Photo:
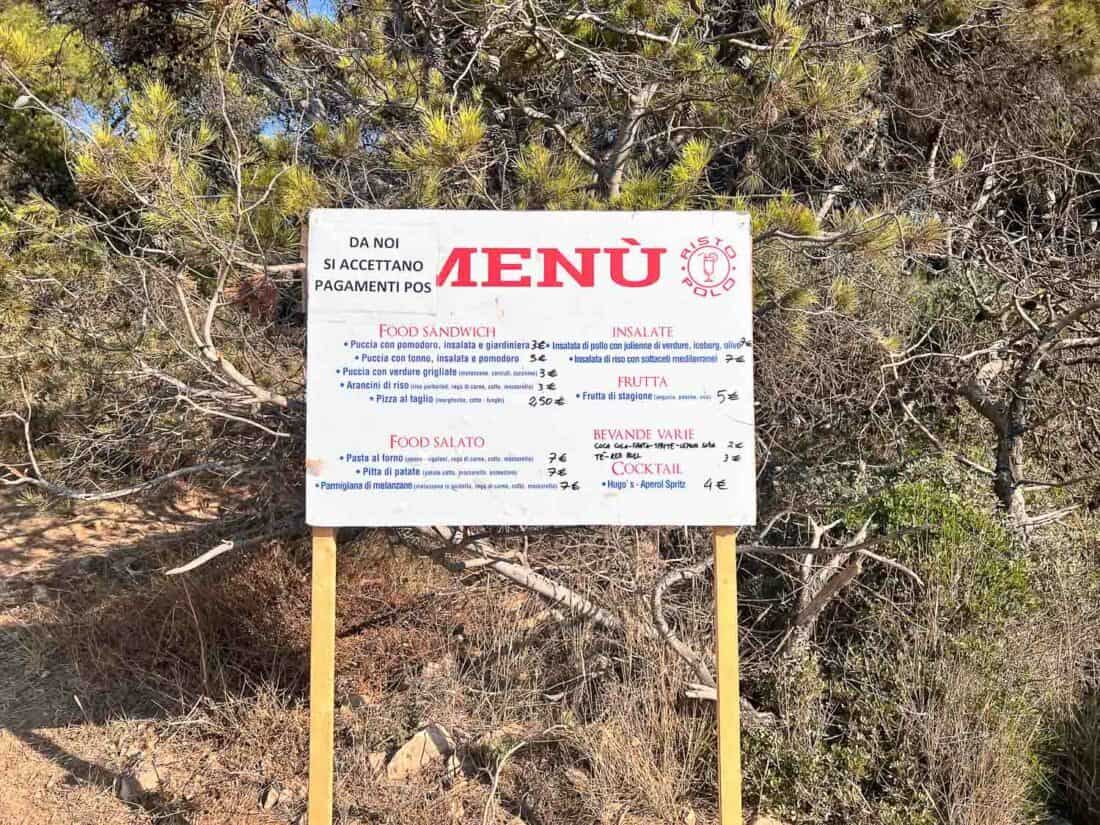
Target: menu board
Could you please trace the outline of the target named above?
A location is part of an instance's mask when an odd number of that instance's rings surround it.
[[[308,273],[306,520],[312,526],[519,525],[741,525],[755,521],[751,237],[749,216],[731,212],[527,212],[333,209],[311,212]]]

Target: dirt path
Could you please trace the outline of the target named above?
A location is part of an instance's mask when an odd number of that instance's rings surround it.
[[[84,728],[48,728],[17,734],[0,729],[0,774],[3,778],[3,790],[0,794],[0,821],[8,825],[134,825],[149,821],[143,809],[133,809],[119,799],[113,789],[113,776],[94,761],[103,757],[98,742],[106,738],[106,731],[91,726]]]
[[[305,809],[308,715],[305,703],[309,605],[307,542],[272,542],[220,557],[197,573],[166,578],[164,570],[192,558],[231,534],[234,516],[192,496],[154,510],[111,502],[50,515],[9,509],[0,519],[0,825],[237,825],[295,825]],[[418,717],[450,703],[421,693],[413,678],[429,662],[449,661],[446,648],[463,617],[451,578],[430,566],[397,557],[380,534],[366,536],[341,560],[337,692],[341,776],[337,791],[348,823],[378,822],[379,811],[393,810],[394,801],[374,801],[371,775],[359,766],[385,742],[402,741],[419,724]],[[423,809],[422,790],[412,791],[413,801]],[[425,821],[443,821],[424,810]]]
[[[258,803],[262,784],[237,774],[237,765],[219,763],[213,749],[186,735],[174,736],[172,731],[202,720],[174,714],[127,718],[125,691],[116,696],[90,688],[68,634],[80,631],[80,607],[94,611],[155,579],[163,558],[151,547],[200,547],[218,513],[212,505],[191,496],[153,510],[109,501],[62,513],[40,514],[13,508],[0,513],[0,721],[0,824],[11,825],[130,825],[155,822],[170,825],[288,822],[290,807],[271,815]],[[294,788],[280,788],[284,802],[294,799]]]

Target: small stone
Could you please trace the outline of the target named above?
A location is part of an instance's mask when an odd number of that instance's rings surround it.
[[[32,591],[32,597],[35,602],[45,602],[49,600],[49,590],[44,585],[38,584],[33,586]]]
[[[261,792],[259,799],[260,807],[264,810],[270,810],[276,806],[279,801],[280,795],[278,789],[273,785],[267,785]]]
[[[400,783],[433,767],[443,767],[454,754],[456,750],[455,742],[443,726],[432,724],[417,733],[396,752],[386,767],[386,778],[388,782]]]

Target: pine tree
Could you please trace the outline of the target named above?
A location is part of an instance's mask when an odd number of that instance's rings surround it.
[[[332,13],[295,4],[137,0],[59,0],[40,4],[0,2],[0,414],[0,476],[23,502],[37,504],[177,473],[197,485],[232,480],[254,492],[237,504],[241,518],[259,526],[299,507],[303,404],[300,230],[314,207],[744,211],[752,220],[759,475],[768,507],[784,512],[792,494],[833,518],[938,519],[998,547],[1000,562],[1026,552],[1035,527],[1085,509],[1084,481],[1100,472],[1096,409],[1100,331],[1098,296],[1100,8],[1096,0],[873,2],[862,6],[783,0],[751,3],[615,0],[591,4],[546,0],[518,3],[397,0],[382,5],[342,1]],[[924,711],[880,721],[878,705],[837,686],[814,663],[801,661],[759,693],[809,720],[749,745],[750,797],[774,799],[773,776],[793,822],[930,823],[956,803],[945,790],[987,777],[939,775],[906,726]],[[972,470],[1005,523],[957,526],[961,510],[927,500],[942,479],[921,479],[911,501],[871,494],[866,474],[849,483],[837,468],[880,466],[883,490],[931,454],[935,472]],[[1034,786],[1001,797],[991,791],[956,817],[977,823],[1004,798],[1004,822],[1032,822]],[[930,575],[962,577],[958,543],[931,550]],[[874,657],[862,648],[842,663],[880,689]],[[786,590],[786,568],[753,573],[763,590]],[[799,598],[790,594],[755,616],[767,627]],[[1016,568],[975,573],[1011,590]],[[961,624],[980,608],[943,604]],[[1036,773],[1025,748],[1012,776]],[[975,710],[982,720],[1008,699]],[[775,771],[768,753],[787,747]],[[843,660],[846,637],[831,650]]]

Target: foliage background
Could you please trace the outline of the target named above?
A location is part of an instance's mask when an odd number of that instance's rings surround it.
[[[1083,825],[1100,817],[1096,730],[1098,425],[1100,153],[1100,5],[1095,0],[894,2],[629,0],[585,5],[561,0],[354,0],[313,8],[271,0],[59,0],[46,4],[0,2],[0,455],[6,491],[19,506],[48,509],[115,495],[150,501],[178,484],[209,492],[235,490],[222,534],[259,548],[300,523],[303,406],[300,228],[313,206],[514,209],[743,209],[753,216],[761,526],[741,536],[746,546],[831,548],[846,566],[845,543],[880,535],[885,564],[871,558],[804,631],[797,620],[823,579],[797,552],[742,554],[744,692],[766,723],[746,725],[746,802],[798,823],[1024,823],[1060,813]],[[453,674],[448,707],[407,687],[389,697],[396,719],[363,735],[393,746],[409,726],[440,718],[511,720],[564,733],[515,757],[541,780],[512,790],[526,822],[573,822],[628,815],[670,822],[713,815],[714,748],[709,704],[682,698],[693,673],[664,647],[626,630],[548,624],[544,641],[522,653],[488,610],[469,633],[508,661],[477,656]],[[498,549],[526,548],[528,564],[624,617],[645,616],[645,598],[665,574],[707,557],[706,537],[686,530],[593,530],[497,537]],[[711,649],[706,580],[667,596],[676,631],[699,651]],[[230,656],[217,606],[233,594],[214,589],[203,627],[227,646],[180,647],[180,656]],[[410,821],[390,805],[358,814],[350,785],[342,804],[365,821]],[[248,678],[224,681],[226,697],[254,696]],[[300,680],[280,683],[280,702],[300,702]],[[423,553],[422,536],[394,534],[393,543]],[[177,604],[172,588],[148,597],[150,606]],[[184,681],[180,702],[212,689]],[[561,680],[579,686],[550,703]],[[271,564],[269,550],[242,563]]]

